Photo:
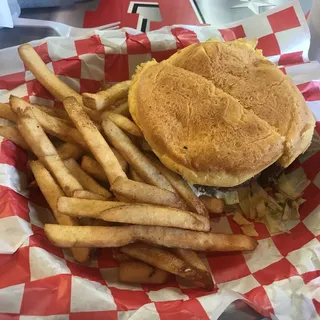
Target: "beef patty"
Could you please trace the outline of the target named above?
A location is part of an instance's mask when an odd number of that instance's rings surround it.
[[[236,190],[237,188],[245,186],[250,184],[251,181],[256,180],[257,180],[259,184],[263,187],[266,187],[271,185],[276,182],[277,179],[284,170],[284,168],[278,164],[275,163],[265,169],[259,174],[244,182],[243,183],[233,187],[221,187],[207,186],[196,184],[193,185],[194,187],[198,192],[207,194],[212,196],[214,195],[216,191],[220,191],[224,192]]]

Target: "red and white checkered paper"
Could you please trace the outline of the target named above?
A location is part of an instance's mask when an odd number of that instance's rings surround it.
[[[217,319],[230,303],[238,299],[244,299],[247,303],[266,317],[275,316],[280,319],[318,319],[320,314],[320,224],[319,220],[320,188],[320,122],[318,122],[313,143],[308,152],[299,158],[290,169],[302,171],[311,182],[304,192],[305,203],[301,206],[301,220],[291,222],[290,232],[271,236],[263,223],[256,223],[259,245],[255,251],[247,253],[210,253],[202,256],[209,266],[217,287],[211,292],[189,286],[174,278],[166,285],[130,285],[119,283],[117,279],[118,264],[112,257],[110,248],[99,250],[96,258],[83,266],[75,262],[68,251],[52,246],[46,238],[43,231],[42,217],[48,214],[49,210],[40,193],[30,194],[26,190],[27,156],[24,151],[9,141],[3,139],[0,145],[0,256],[0,319],[57,319],[61,320],[86,319]],[[132,29],[98,32],[79,39],[49,38],[32,43],[50,69],[59,77],[78,92],[95,92],[99,86],[99,81],[116,82],[130,78],[137,64],[154,58],[160,61],[189,44],[213,38],[228,40],[244,37],[259,39],[258,47],[287,74],[291,76],[300,89],[316,118],[320,121],[320,63],[308,61],[307,55],[310,39],[308,27],[300,7],[295,2],[233,25],[219,28],[211,27],[172,26],[145,34]],[[58,107],[62,106],[39,83],[25,67],[18,56],[17,48],[10,48],[0,52],[0,102],[7,102],[11,93],[30,101]],[[215,218],[214,232],[241,233],[240,227],[232,221],[231,216],[224,215],[219,219]]]

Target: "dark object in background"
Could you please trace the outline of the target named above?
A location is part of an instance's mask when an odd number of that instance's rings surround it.
[[[19,3],[20,8],[32,8],[45,7],[49,7],[64,6],[73,4],[77,1],[75,0],[18,0],[18,5]]]

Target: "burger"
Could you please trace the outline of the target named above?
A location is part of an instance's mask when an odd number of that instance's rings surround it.
[[[139,126],[152,150],[165,166],[178,173],[190,184],[194,185],[201,191],[209,193],[217,189],[234,188],[256,178],[268,180],[290,165],[299,155],[306,151],[311,142],[315,125],[315,121],[301,94],[289,77],[282,72],[277,66],[265,58],[252,42],[242,39],[237,41],[227,42],[209,41],[188,46],[162,62],[150,61],[138,67],[129,92],[129,108],[134,121]]]

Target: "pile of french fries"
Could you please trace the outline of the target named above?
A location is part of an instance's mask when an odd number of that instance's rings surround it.
[[[9,104],[0,104],[0,117],[10,120],[16,125],[0,127],[0,134],[29,152],[31,156],[29,163],[34,179],[30,186],[39,188],[50,206],[58,224],[45,224],[45,233],[52,243],[59,247],[70,248],[76,261],[83,262],[89,259],[92,248],[115,247],[114,256],[119,262],[119,280],[132,283],[164,283],[172,273],[209,290],[213,288],[211,273],[195,251],[232,251],[253,250],[257,244],[256,240],[241,234],[215,234],[210,232],[210,221],[208,211],[219,213],[223,211],[223,203],[216,199],[199,199],[181,177],[167,168],[151,153],[146,154],[142,149],[146,144],[141,131],[130,118],[127,100],[130,81],[121,82],[94,94],[85,93],[81,96],[58,79],[47,67],[31,46],[26,44],[19,47],[19,54],[24,63],[44,87],[58,100],[63,102],[64,110],[38,105],[32,105],[18,97],[11,96]]]

